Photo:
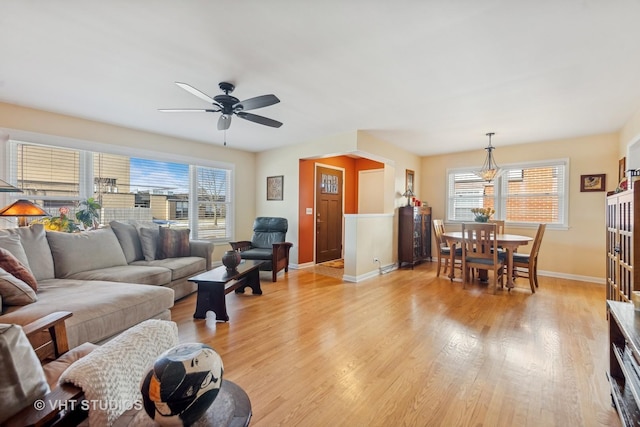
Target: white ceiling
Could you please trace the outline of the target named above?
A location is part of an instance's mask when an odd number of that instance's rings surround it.
[[[0,101],[221,145],[225,134],[216,128],[218,113],[179,114],[159,113],[158,108],[207,108],[207,103],[174,85],[175,81],[186,82],[211,96],[219,94],[218,83],[227,80],[237,85],[234,94],[240,100],[273,92],[282,102],[253,112],[285,123],[279,130],[235,118],[226,136],[228,147],[259,151],[360,129],[422,156],[485,147],[487,132],[496,132],[492,143],[497,146],[618,131],[640,106],[640,0],[351,0],[244,0],[240,1],[114,0],[101,2],[81,0],[2,0],[0,4]]]

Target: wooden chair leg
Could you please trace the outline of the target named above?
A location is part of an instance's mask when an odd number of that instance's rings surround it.
[[[438,258],[437,273],[437,277],[439,277],[440,276],[442,260],[442,258],[439,254]],[[446,270],[445,268],[445,272],[446,274]]]
[[[529,271],[529,282],[532,293],[535,293],[535,286],[533,272],[531,271]]]

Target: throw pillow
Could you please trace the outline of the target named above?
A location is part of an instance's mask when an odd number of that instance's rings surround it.
[[[2,269],[0,269],[0,295],[4,304],[17,306],[30,304],[37,300],[36,294],[30,286],[21,280]]]
[[[8,235],[0,236],[0,248],[6,249],[21,263],[26,267],[30,268],[27,255],[21,242],[20,236],[16,234]]]
[[[169,258],[184,257],[190,256],[190,248],[189,241],[190,229],[174,229],[166,227],[160,227],[159,232],[158,255],[159,259]]]
[[[21,263],[11,252],[3,248],[0,248],[0,268],[4,269],[7,272],[26,283],[35,291],[37,291],[37,282],[35,278],[28,268]]]
[[[54,264],[50,247],[46,237],[45,229],[43,224],[32,224],[27,227],[19,227],[11,229],[0,230],[0,236],[14,235],[19,236],[21,245],[24,249],[28,261],[28,265],[26,264],[37,280],[53,279],[55,275]],[[13,254],[24,264],[24,263],[16,253]],[[11,252],[14,253],[11,249],[7,247]]]
[[[23,408],[33,404],[36,399],[40,398],[50,391],[40,362],[28,339],[20,326],[11,324],[1,324],[0,329],[0,360],[2,360],[3,373],[0,377],[0,400],[0,424]]]
[[[116,235],[122,247],[126,259],[128,263],[144,259],[144,256],[139,236],[135,226],[131,224],[115,221],[111,221],[109,224]]]
[[[142,227],[137,229],[138,231],[145,261],[154,261],[157,257],[157,250],[159,235],[159,228],[152,228]]]

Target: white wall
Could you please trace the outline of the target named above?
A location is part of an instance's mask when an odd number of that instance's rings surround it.
[[[251,230],[256,210],[256,154],[220,146],[166,136],[48,112],[8,104],[0,102],[0,130],[1,134],[30,133],[50,141],[64,140],[78,148],[90,149],[101,144],[115,146],[124,153],[139,153],[143,151],[161,153],[167,157],[176,159],[185,157],[223,162],[236,165],[235,182],[236,199],[234,221],[234,230],[236,238],[240,236],[246,237],[246,229]],[[231,248],[225,243],[215,245],[213,260],[220,260],[225,251]],[[0,166],[3,173],[6,163],[0,158]],[[264,194],[267,188],[261,188]]]
[[[384,192],[380,190],[384,188],[384,177],[385,179],[384,169],[378,169],[376,170],[367,170],[359,171],[358,182],[358,213],[363,214],[367,214],[380,213],[384,212]]]

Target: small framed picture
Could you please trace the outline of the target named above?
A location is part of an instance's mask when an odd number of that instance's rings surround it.
[[[621,182],[626,176],[626,157],[624,157],[619,160],[618,182]]]
[[[414,183],[415,172],[412,170],[406,169],[406,190],[411,190],[411,192],[415,194]]]
[[[605,179],[607,175],[603,174],[592,174],[588,175],[581,175],[580,180],[580,192],[594,192],[605,191],[606,187]]]
[[[267,177],[267,200],[283,200],[283,178],[284,180],[283,174],[279,176],[275,176]]]

